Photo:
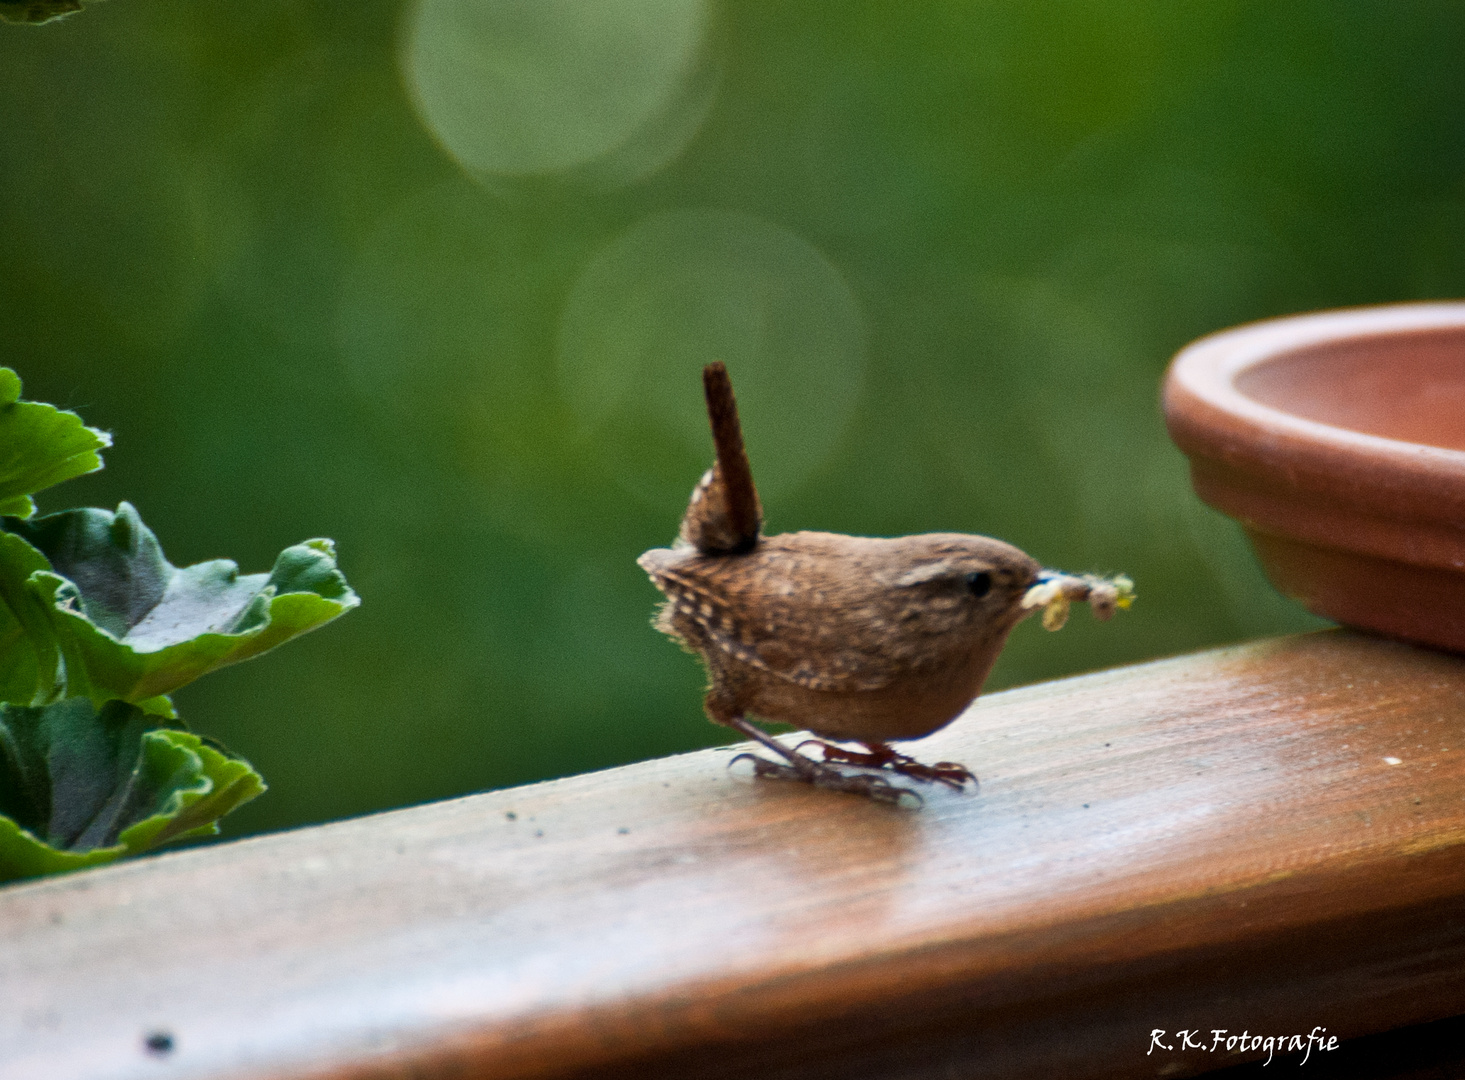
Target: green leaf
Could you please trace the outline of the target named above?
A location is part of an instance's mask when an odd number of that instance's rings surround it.
[[[60,664],[61,654],[53,631],[50,610],[29,582],[33,575],[49,571],[51,567],[44,555],[20,536],[0,530],[0,701],[39,706],[55,702],[64,694],[64,672]]]
[[[0,0],[0,21],[36,24],[50,21],[81,10],[82,6],[81,0]]]
[[[13,370],[0,367],[0,514],[27,519],[35,510],[29,496],[64,480],[100,469],[104,465],[98,451],[111,445],[109,434],[86,426],[76,414],[47,404],[19,400],[21,380]],[[10,6],[0,0],[0,13]]]
[[[194,787],[178,791],[162,810],[123,830],[119,838],[129,854],[144,851],[170,841],[217,834],[219,818],[261,794],[266,788],[262,778],[247,762],[189,732],[162,728],[145,736],[151,746],[161,746],[165,741],[172,752],[196,761],[209,785],[204,791]]]
[[[263,781],[248,764],[188,732],[158,728],[154,718],[135,706],[114,700],[97,709],[85,698],[73,698],[42,708],[0,705],[0,882],[75,869],[146,851],[170,840],[215,834],[218,818],[264,791]]]
[[[27,521],[5,519],[3,529],[41,553],[50,564],[26,576],[25,587],[47,617],[47,628],[62,656],[66,696],[88,696],[99,706],[113,698],[144,704],[154,712],[171,705],[152,701],[217,668],[250,658],[334,619],[360,603],[336,565],[332,541],[315,539],[283,551],[270,574],[240,575],[233,561],[215,560],[180,569],[166,562],[156,539],[131,506],[123,502],[115,513],[93,508],[72,510]],[[35,664],[37,685],[44,681],[44,659]],[[11,680],[21,685],[32,668],[25,666]]]

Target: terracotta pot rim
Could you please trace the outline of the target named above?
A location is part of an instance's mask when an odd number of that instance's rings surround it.
[[[1181,350],[1173,360],[1165,380],[1166,414],[1173,414],[1172,397],[1181,391],[1261,432],[1269,431],[1324,445],[1350,456],[1361,455],[1373,463],[1382,457],[1410,469],[1426,462],[1437,470],[1459,471],[1465,478],[1465,451],[1394,439],[1308,419],[1265,404],[1240,392],[1234,381],[1249,369],[1309,347],[1341,339],[1363,339],[1457,328],[1465,330],[1465,302],[1418,302],[1344,309],[1271,319],[1223,330],[1200,339]]]
[[[1417,341],[1421,350],[1438,352],[1442,345],[1465,352],[1465,303],[1432,302],[1360,308],[1287,317],[1226,330],[1193,343],[1178,354],[1166,375],[1163,396],[1165,419],[1173,440],[1190,459],[1192,483],[1200,498],[1243,524],[1269,577],[1279,590],[1321,616],[1430,645],[1465,651],[1465,451],[1377,435],[1297,415],[1249,396],[1237,384],[1247,372],[1292,357],[1304,360],[1316,348],[1324,359],[1334,348],[1366,360],[1375,341],[1380,364]],[[1367,416],[1366,381],[1316,384],[1319,389],[1355,394],[1353,415]]]

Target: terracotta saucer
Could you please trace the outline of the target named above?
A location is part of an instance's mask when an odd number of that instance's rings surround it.
[[[1200,340],[1179,352],[1165,377],[1163,403],[1169,434],[1190,459],[1194,489],[1204,501],[1241,522],[1273,584],[1315,613],[1338,622],[1465,653],[1465,303],[1428,303],[1346,310],[1279,319],[1228,330]]]

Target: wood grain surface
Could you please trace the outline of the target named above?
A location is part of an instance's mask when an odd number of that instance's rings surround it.
[[[1465,1013],[1465,659],[1332,630],[995,693],[918,749],[923,758],[963,760],[983,778],[977,794],[932,791],[918,812],[779,782],[750,782],[727,770],[731,750],[709,751],[304,830],[207,847],[0,890],[0,1075],[10,1080],[194,1078],[745,1077],[1093,1077],[1190,1075],[1259,1056],[1151,1047],[1151,1029],[1230,1032],[1355,1036]]]

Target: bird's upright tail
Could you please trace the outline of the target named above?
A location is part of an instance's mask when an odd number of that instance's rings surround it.
[[[761,535],[762,512],[744,445],[732,385],[723,362],[713,362],[703,369],[703,383],[716,453],[716,463],[701,479],[694,490],[679,531],[679,539],[705,554],[736,554],[746,552],[756,546]]]

